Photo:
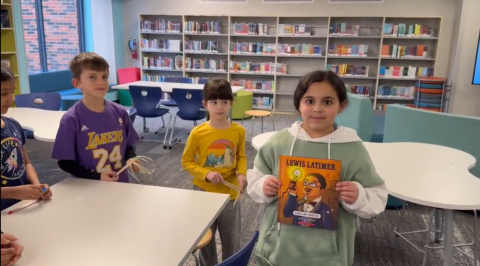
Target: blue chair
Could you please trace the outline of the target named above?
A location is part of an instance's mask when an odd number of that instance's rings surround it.
[[[190,84],[192,83],[192,79],[187,77],[166,77],[164,80],[164,82],[175,83],[185,83]],[[169,106],[177,106],[177,103],[172,99],[168,99],[170,100],[162,100],[161,103],[162,105]]]
[[[200,79],[198,82],[198,84],[202,84],[202,85],[206,84],[209,80],[210,79]]]
[[[259,232],[257,230],[254,235],[251,239],[248,244],[235,254],[219,264],[216,266],[248,266],[252,253],[259,236]]]
[[[179,117],[183,120],[189,121],[193,121],[195,127],[198,120],[206,119],[207,113],[205,110],[201,110],[203,106],[202,104],[203,96],[203,90],[187,89],[183,89],[173,88],[172,92],[172,96],[178,106],[179,111],[176,114],[173,120],[173,128],[169,123],[169,128],[171,128],[170,139],[168,148],[172,150],[172,139],[176,122],[176,118]]]
[[[146,124],[146,118],[154,118],[161,117],[163,121],[164,114],[169,114],[170,116],[169,124],[170,124],[172,116],[168,108],[159,108],[159,103],[162,96],[162,91],[160,87],[129,86],[129,91],[133,101],[136,111],[136,115],[143,118],[143,131],[146,133],[150,131]],[[164,145],[165,145],[168,132],[168,127],[164,139]],[[159,130],[154,133],[158,134]]]
[[[373,133],[374,124],[373,111],[373,107],[370,99],[349,93],[348,96],[349,104],[343,112],[337,116],[336,121],[337,125],[345,126],[354,129],[357,133],[360,138],[364,141],[371,141]]]
[[[35,108],[39,109],[55,111],[59,111],[61,107],[62,102],[60,94],[53,92],[48,93],[36,93],[20,94],[15,97],[15,102],[17,107],[26,108]],[[25,136],[29,139],[34,139],[34,135],[32,131],[28,130],[24,130]]]

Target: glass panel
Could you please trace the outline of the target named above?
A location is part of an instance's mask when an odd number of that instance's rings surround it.
[[[40,60],[39,45],[38,39],[37,22],[36,9],[35,0],[22,0],[22,11],[23,23],[25,46],[26,52],[26,56],[28,67],[28,73],[37,73],[42,71]]]

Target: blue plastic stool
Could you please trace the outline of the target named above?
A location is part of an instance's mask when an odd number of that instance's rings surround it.
[[[83,98],[83,95],[64,95],[66,96],[62,96],[62,106],[61,110],[65,111],[72,107],[74,105]]]

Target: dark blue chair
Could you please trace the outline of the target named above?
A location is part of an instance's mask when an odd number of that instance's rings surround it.
[[[163,82],[176,83],[185,83],[190,84],[192,83],[192,79],[187,77],[166,77]],[[162,105],[169,106],[177,106],[176,102],[172,99],[168,100],[162,100],[161,103]]]
[[[235,254],[219,264],[216,266],[248,266],[252,253],[259,236],[259,232],[257,230],[254,235],[246,246],[244,247],[239,251]]]
[[[172,97],[177,104],[179,110],[176,114],[173,120],[173,128],[169,123],[169,128],[171,128],[170,138],[169,145],[169,149],[173,148],[172,147],[172,139],[176,122],[177,117],[187,121],[193,121],[195,127],[198,120],[206,119],[207,113],[205,110],[201,110],[203,107],[202,103],[203,97],[203,91],[194,89],[185,89],[173,88],[172,93]]]
[[[20,94],[15,97],[15,102],[17,107],[26,108],[33,108],[47,110],[55,111],[59,111],[61,107],[62,102],[60,94],[55,92],[50,92],[48,93],[36,93]],[[28,130],[24,130],[25,136],[29,139],[34,139],[34,135],[32,131]]]
[[[159,105],[160,100],[162,97],[162,91],[160,87],[129,86],[129,91],[133,101],[136,111],[136,115],[143,118],[143,130],[145,134],[150,131],[146,124],[146,118],[155,118],[162,117],[162,121],[165,114],[169,114],[170,116],[169,125],[172,118],[171,114],[167,108],[160,108]],[[165,145],[168,132],[168,127],[164,139],[164,145]],[[154,134],[158,134],[159,129]]]
[[[198,82],[198,84],[202,84],[202,85],[206,84],[209,80],[210,79],[200,79]]]

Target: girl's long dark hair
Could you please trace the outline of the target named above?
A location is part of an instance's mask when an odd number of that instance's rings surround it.
[[[15,77],[12,71],[7,67],[3,65],[1,67],[1,82],[5,82],[10,81],[10,80],[15,78]]]

